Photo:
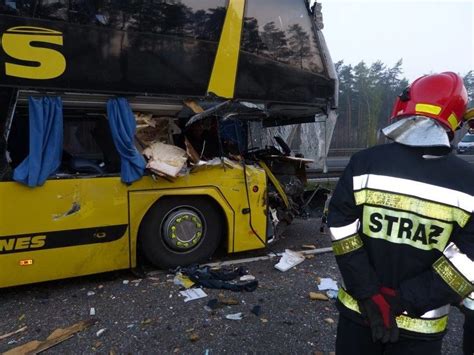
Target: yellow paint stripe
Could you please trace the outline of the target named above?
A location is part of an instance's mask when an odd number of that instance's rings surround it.
[[[240,46],[245,5],[245,0],[230,0],[227,11],[221,36],[208,88],[208,93],[213,93],[218,96],[225,98],[233,98],[234,94]]]
[[[415,110],[420,113],[428,113],[432,114],[437,115],[441,112],[442,108],[438,106],[429,104],[418,103],[420,104],[417,104]]]
[[[8,29],[6,32],[9,33],[26,33],[35,34],[54,35],[62,35],[62,33],[61,32],[46,28],[29,26],[16,26],[18,27],[13,27]]]

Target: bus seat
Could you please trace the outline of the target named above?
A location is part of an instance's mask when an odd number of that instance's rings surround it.
[[[105,172],[103,168],[97,163],[91,160],[77,157],[71,157],[69,161],[69,167],[73,172],[78,173],[93,173],[101,175],[105,174]]]

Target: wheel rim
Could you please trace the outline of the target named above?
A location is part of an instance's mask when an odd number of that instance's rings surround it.
[[[203,238],[205,230],[205,224],[203,218],[199,212],[189,208],[180,207],[169,212],[165,217],[162,224],[162,237],[166,245],[173,250],[182,252],[186,252],[196,247]]]

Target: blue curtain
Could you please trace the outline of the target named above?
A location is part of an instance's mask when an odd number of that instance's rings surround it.
[[[37,98],[29,97],[29,130],[30,134],[29,149],[29,154],[21,164],[15,169],[13,177],[15,181],[22,183],[31,187],[40,186],[44,184],[48,177],[58,169],[61,163],[63,143],[63,122],[62,101],[60,97],[45,97]]]
[[[136,128],[136,122],[132,111],[126,98],[115,98],[108,101],[107,106],[108,119],[114,143],[121,158],[121,178],[124,183],[131,183],[139,179],[143,176],[146,164],[145,160],[135,147],[134,139]]]

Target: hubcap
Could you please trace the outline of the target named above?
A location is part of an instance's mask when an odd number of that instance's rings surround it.
[[[194,248],[199,243],[203,236],[204,232],[204,224],[202,219],[198,213],[190,209],[179,208],[179,209],[172,211],[166,216],[162,225],[162,236],[167,246],[176,251],[187,251]]]

